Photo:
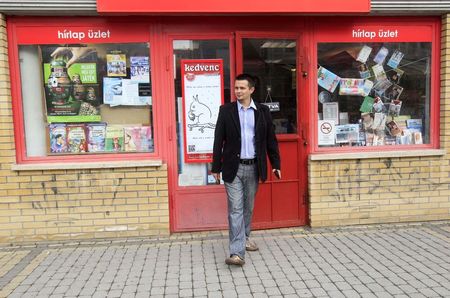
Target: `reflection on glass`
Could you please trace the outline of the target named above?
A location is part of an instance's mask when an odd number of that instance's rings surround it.
[[[261,103],[265,103],[271,108],[274,125],[278,134],[297,133],[297,99],[296,94],[297,90],[296,77],[297,79],[296,49],[296,41],[287,39],[243,39],[243,68],[244,72],[256,76],[258,80],[253,99]]]
[[[229,45],[227,40],[175,40],[173,43],[175,62],[175,88],[177,116],[176,114],[177,128],[178,182],[178,186],[191,186],[214,185],[215,181],[211,173],[211,165],[203,163],[184,163],[183,142],[182,99],[182,82],[180,65],[182,59],[222,59],[224,71],[224,102],[230,102],[230,68]]]
[[[318,133],[319,147],[373,146],[425,144],[430,143],[430,73],[431,43],[320,43],[318,47]]]

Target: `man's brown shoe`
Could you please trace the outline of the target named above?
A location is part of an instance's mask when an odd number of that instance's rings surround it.
[[[247,240],[245,248],[247,252],[248,251],[256,251],[260,249],[258,247],[254,242],[248,241]]]
[[[237,255],[233,255],[228,258],[226,258],[225,263],[228,265],[237,265],[241,266],[245,264],[245,260],[240,257]]]

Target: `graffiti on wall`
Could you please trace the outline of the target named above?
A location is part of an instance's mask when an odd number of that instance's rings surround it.
[[[363,200],[365,195],[370,195],[378,193],[399,193],[398,187],[402,187],[406,188],[405,192],[415,192],[434,191],[448,185],[440,182],[439,178],[430,178],[429,175],[422,175],[430,172],[430,168],[426,167],[413,167],[408,169],[408,171],[402,171],[402,168],[395,166],[393,160],[389,158],[383,161],[383,166],[376,168],[361,167],[361,160],[356,160],[356,166],[347,164],[337,164],[334,170],[336,179],[334,183],[334,189],[329,193],[335,200],[343,202],[353,200]]]

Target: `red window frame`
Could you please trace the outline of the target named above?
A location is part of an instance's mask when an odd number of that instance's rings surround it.
[[[73,155],[53,155],[38,157],[28,157],[26,151],[21,81],[19,59],[19,46],[26,45],[58,44],[103,43],[134,43],[141,42],[150,44],[150,54],[152,89],[152,95],[154,99],[158,97],[154,82],[155,74],[159,69],[153,49],[156,45],[157,41],[152,33],[151,24],[132,22],[128,20],[117,18],[113,21],[105,18],[61,18],[57,17],[45,20],[41,18],[29,17],[14,17],[8,20],[8,43],[11,89],[15,144],[16,148],[16,163],[21,164],[70,162],[86,162],[155,159],[160,159],[162,154],[163,136],[159,128],[164,117],[159,117],[160,104],[153,99],[152,116],[152,121],[155,151],[150,153],[120,153]],[[83,41],[75,38],[58,39],[58,31],[86,32],[89,30],[105,32],[109,31],[109,37],[103,38],[90,38],[87,33]]]
[[[313,125],[311,131],[313,135],[312,139],[313,141],[312,151],[316,153],[349,152],[374,151],[390,151],[411,150],[434,149],[439,148],[440,121],[439,122],[440,108],[439,102],[440,88],[440,18],[436,17],[413,18],[405,17],[401,18],[383,17],[357,17],[353,19],[343,18],[336,19],[328,18],[324,19],[316,18],[313,25],[314,26],[313,35],[311,43],[312,59],[315,63],[311,66],[311,73],[313,73],[312,84],[312,108],[314,112],[311,116],[310,120]],[[431,42],[431,61],[430,104],[430,143],[419,145],[391,145],[359,147],[318,147],[318,98],[317,69],[316,65],[318,60],[317,53],[319,43],[345,43],[347,42],[361,43],[366,42]],[[377,32],[380,30],[385,30],[398,31],[397,37],[375,37],[371,39],[367,38],[352,38],[352,31],[357,29]]]

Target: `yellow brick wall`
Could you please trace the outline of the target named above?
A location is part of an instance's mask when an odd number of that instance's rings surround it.
[[[7,47],[7,40],[5,16],[0,14],[0,178],[0,243],[31,242],[42,240],[65,240],[87,238],[142,236],[169,233],[169,213],[167,171],[167,166],[142,168],[100,169],[36,171],[12,171],[11,167],[15,162],[15,149],[13,135],[13,125]]]
[[[440,143],[441,149],[446,150],[446,155],[439,157],[378,158],[374,159],[319,161],[309,161],[308,173],[310,206],[310,220],[311,226],[330,226],[360,224],[437,220],[450,219],[450,82],[448,78],[450,74],[450,14],[442,17],[441,54]]]

